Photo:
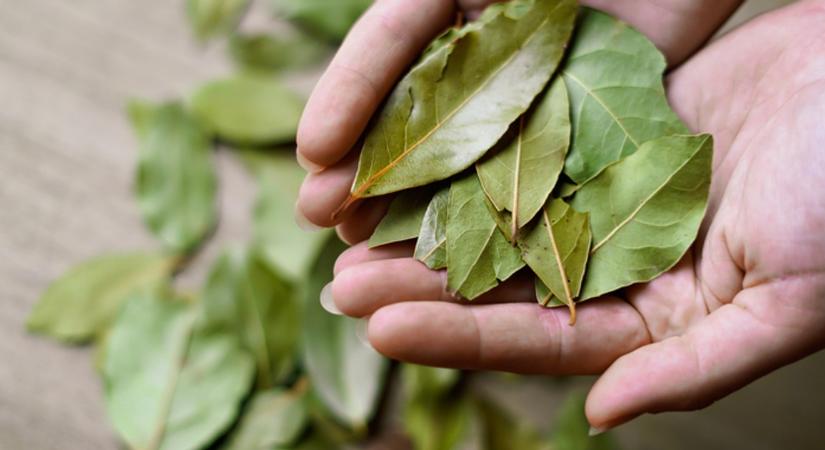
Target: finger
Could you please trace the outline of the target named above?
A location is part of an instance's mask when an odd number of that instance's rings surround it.
[[[524,303],[469,306],[440,302],[399,303],[379,309],[369,320],[368,333],[370,341],[374,348],[386,356],[411,363],[467,369],[499,370],[523,373],[558,374],[591,374],[601,372],[620,356],[647,343],[647,334],[641,319],[632,307],[620,300],[614,298],[583,304],[579,309],[579,320],[575,326],[568,326],[569,314],[566,308],[546,309],[535,303]]]
[[[447,289],[446,271],[435,271],[413,258],[396,259],[368,262],[350,267],[337,274],[332,285],[332,297],[338,309],[345,314],[356,317],[368,316],[380,308],[395,303],[419,301],[457,301],[469,303],[465,300],[461,300]],[[514,302],[536,302],[533,278],[528,276],[515,276],[515,277],[476,299],[472,300],[472,304]]]
[[[367,240],[372,234],[388,210],[392,197],[390,196],[384,196],[376,198],[370,198],[365,200],[354,210],[349,219],[341,223],[337,227],[337,231],[340,238],[345,242],[351,245]]]
[[[413,2],[404,0],[385,0],[376,2],[355,25],[341,46],[326,72],[319,81],[306,106],[297,135],[298,150],[305,159],[322,166],[329,166],[342,159],[356,142],[373,113],[402,72],[436,33],[448,26],[454,11],[454,0],[421,0]]]
[[[358,206],[360,201],[352,205],[333,219],[332,214],[344,201],[347,197],[354,177],[355,169],[357,165],[357,155],[352,155],[335,165],[326,169],[319,173],[308,173],[301,187],[295,212],[301,214],[310,222],[321,227],[331,227],[342,221],[346,220]]]
[[[348,249],[341,254],[336,261],[334,271],[336,276],[342,271],[350,267],[371,261],[376,261],[380,260],[412,257],[414,249],[414,244],[410,242],[405,242],[390,244],[374,248],[370,248],[367,242],[361,242]]]
[[[644,413],[698,409],[704,407],[773,370],[825,346],[825,336],[822,325],[825,321],[825,311],[802,311],[796,306],[787,307],[790,314],[783,312],[782,302],[776,297],[787,296],[795,302],[805,293],[794,288],[772,289],[769,285],[741,291],[734,303],[722,307],[710,314],[707,319],[681,336],[673,337],[639,349],[617,360],[598,381],[589,394],[586,410],[589,421],[595,428],[603,430],[614,427]],[[825,283],[821,283],[820,292],[825,292]]]

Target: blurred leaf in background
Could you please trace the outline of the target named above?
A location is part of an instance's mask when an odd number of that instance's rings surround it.
[[[342,40],[351,27],[360,16],[371,4],[373,0],[271,0],[275,7],[276,13],[305,27],[309,30],[327,39],[334,41]]]
[[[202,40],[226,33],[236,27],[243,15],[251,0],[187,0],[186,8],[188,17],[191,25],[197,37]]]
[[[164,254],[147,252],[136,252],[101,256],[91,259],[76,266],[50,285],[37,304],[28,319],[27,325],[30,331],[38,332],[69,343],[83,343],[95,338],[105,331],[116,316],[126,298],[136,290],[147,289],[165,282],[171,274],[177,259]]]
[[[257,393],[251,399],[235,431],[229,436],[227,444],[222,449],[227,450],[269,450],[293,445],[297,440],[308,424],[307,395],[307,384],[305,379],[290,390],[278,388]]]
[[[186,112],[180,103],[170,102],[151,108],[145,103],[133,104],[131,117],[140,142],[139,164],[135,188],[139,205],[147,225],[166,247],[177,252],[187,252],[197,246],[214,226],[217,218],[215,199],[217,184],[216,177],[212,163],[210,139],[200,124]]]
[[[589,437],[590,426],[584,413],[586,394],[576,392],[570,395],[559,411],[555,423],[553,439],[554,450],[615,450],[619,448],[610,435],[603,434],[593,437]]]
[[[459,381],[461,373],[455,370],[404,364],[401,373],[404,393],[403,420],[405,429],[410,436],[417,450],[449,450],[461,448],[471,430],[471,423],[473,412],[473,404],[467,396],[457,395],[453,391]]]
[[[329,56],[331,52],[331,47],[313,38],[302,32],[289,33],[274,33],[238,34],[232,36],[229,41],[229,51],[234,62],[241,69],[247,71],[276,72],[282,70],[300,70],[316,65]]]
[[[129,447],[150,450],[192,450],[202,448],[222,434],[235,420],[241,401],[249,393],[254,371],[252,358],[241,346],[235,334],[204,326],[196,304],[167,295],[145,293],[131,298],[116,321],[107,342],[104,365],[107,409],[112,422]]]

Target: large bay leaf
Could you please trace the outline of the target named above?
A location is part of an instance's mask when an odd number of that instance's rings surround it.
[[[164,283],[172,273],[176,258],[160,254],[135,252],[102,256],[84,262],[74,267],[49,286],[27,319],[28,330],[48,335],[66,342],[86,342],[103,334],[116,316],[126,298],[135,291],[155,287]]]
[[[330,54],[330,47],[323,44],[302,33],[287,35],[283,33],[271,34],[258,33],[247,35],[238,34],[231,37],[229,44],[230,55],[237,66],[248,71],[275,71],[287,69],[302,69],[319,63]]]
[[[337,41],[342,40],[353,24],[372,2],[372,0],[272,0],[275,6],[276,12],[297,23],[304,26],[312,32],[324,38]]]
[[[541,210],[557,181],[562,170],[570,141],[570,112],[566,89],[562,80],[558,77],[533,108],[514,123],[512,135],[508,134],[487,157],[477,164],[476,169],[485,192],[498,211],[508,210],[517,219],[512,222],[510,236],[516,236],[519,229],[523,227]]]
[[[380,195],[426,184],[452,176],[473,164],[502,137],[511,123],[524,113],[555,71],[571,33],[577,8],[575,0],[516,0],[494,9],[480,25],[470,23],[471,28],[454,39],[436,46],[402,79],[390,95],[366,136],[350,199]]]
[[[140,144],[139,162],[135,189],[140,209],[147,225],[165,246],[176,251],[189,251],[198,244],[212,228],[216,220],[215,192],[217,183],[210,155],[211,148],[208,136],[197,122],[177,103],[168,103],[152,108],[145,103],[131,110]]]
[[[565,65],[560,69],[569,92],[572,109],[573,136],[571,148],[566,162],[565,173],[574,181],[580,184],[595,176],[608,165],[636,151],[639,146],[650,139],[688,131],[668,105],[662,81],[662,74],[666,67],[665,59],[647,38],[627,25],[603,13],[584,8]]]
[[[418,189],[404,191],[394,198],[386,214],[373,233],[369,240],[369,246],[374,247],[416,238],[419,234],[424,216],[433,194],[433,189],[425,187]]]
[[[131,297],[116,321],[108,338],[103,371],[106,387],[106,404],[110,418],[115,428],[129,447],[145,450],[193,450],[207,447],[233,423],[239,411],[239,405],[250,389],[253,376],[253,364],[249,355],[243,350],[234,334],[205,329],[197,325],[197,307],[180,301],[149,295]]]
[[[497,286],[499,281],[504,281],[524,266],[519,250],[511,245],[498,229],[497,225],[487,208],[485,195],[475,172],[451,183],[446,231],[447,243],[446,257],[448,270],[448,290],[471,300]]]
[[[418,236],[414,254],[415,258],[424,263],[431,269],[441,269],[446,268],[447,240],[446,232],[450,192],[450,188],[446,187],[439,190],[432,198],[426,209]]]
[[[575,299],[579,295],[591,245],[591,235],[587,213],[578,213],[561,200],[553,199],[542,210],[537,224],[533,228],[518,239],[523,259],[541,281],[547,286],[554,296],[568,306],[571,314],[570,322],[575,324]],[[546,305],[550,302],[550,296],[542,301]]]
[[[593,236],[593,245],[581,295],[584,301],[635,283],[648,281],[674,266],[694,241],[706,210],[711,174],[713,143],[711,135],[664,137],[644,143],[636,153],[609,167],[593,180],[580,188],[571,204],[578,211],[589,212]]]
[[[298,122],[302,113],[304,101],[298,97],[276,78],[260,74],[247,73],[211,82],[198,89],[191,97],[190,104],[193,114],[222,139],[238,144],[261,144],[291,142],[295,137]]]
[[[231,433],[222,449],[227,450],[273,450],[277,448],[292,446],[306,427],[309,418],[308,413],[305,383],[300,383],[296,389],[288,390],[277,388],[271,390],[258,392],[251,399],[236,429]]]
[[[271,270],[252,251],[245,249],[232,249],[223,254],[216,262],[210,273],[203,295],[204,311],[209,323],[237,333],[242,344],[255,358],[257,370],[257,386],[265,388],[275,386],[289,375],[295,364],[299,334],[299,303],[296,290],[286,279]]]
[[[208,38],[216,35],[229,32],[236,27],[249,3],[249,0],[187,0],[187,14],[190,22],[197,36],[202,39]]]
[[[356,429],[362,429],[375,411],[380,393],[384,384],[388,361],[359,339],[356,333],[358,323],[356,319],[328,314],[321,306],[319,299],[323,287],[332,280],[334,263],[337,257],[347,247],[332,235],[320,253],[307,281],[302,330],[303,361],[314,391],[326,407],[340,420]]]
[[[403,404],[403,423],[417,450],[450,450],[462,448],[461,444],[470,432],[470,421],[472,414],[472,404],[466,396],[459,398],[452,396],[450,391],[459,379],[460,372],[455,370],[428,367],[405,364],[402,369],[402,378],[405,397]]]
[[[314,232],[304,231],[298,226],[292,213],[305,172],[295,163],[294,150],[274,151],[242,150],[241,155],[258,180],[258,193],[254,211],[253,227],[254,245],[263,259],[274,271],[288,276],[295,282],[303,281],[320,248],[329,237],[329,230]]]

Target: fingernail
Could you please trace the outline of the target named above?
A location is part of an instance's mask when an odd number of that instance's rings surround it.
[[[600,435],[604,433],[610,429],[606,428],[599,428],[591,426],[589,430],[588,435],[590,437],[595,437]]]
[[[294,209],[294,214],[295,222],[300,229],[307,232],[316,232],[321,230],[322,228],[309,221],[298,206],[296,202]]]
[[[296,159],[300,167],[301,167],[305,170],[310,173],[318,173],[324,170],[325,167],[315,163],[311,161],[304,157],[300,151],[296,151]]]
[[[368,337],[368,333],[369,317],[358,319],[355,327],[355,331],[356,335],[361,343],[367,347],[372,348],[371,344]]]
[[[323,309],[331,314],[336,315],[343,315],[341,311],[337,307],[334,302],[332,291],[332,282],[325,285],[320,294],[320,303]]]

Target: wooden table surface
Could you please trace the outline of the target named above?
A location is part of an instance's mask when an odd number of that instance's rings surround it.
[[[103,411],[101,385],[86,350],[64,347],[44,339],[27,335],[22,327],[26,316],[46,284],[77,262],[106,251],[152,247],[154,243],[142,226],[131,194],[132,171],[135,163],[135,143],[122,113],[126,99],[133,96],[159,99],[179,96],[200,82],[229,72],[220,48],[202,48],[193,43],[184,22],[183,1],[141,0],[28,0],[21,2],[0,0],[0,450],[82,450],[119,448]],[[821,449],[825,438],[825,354],[819,354],[777,372],[702,412],[645,417],[618,431],[627,449]],[[215,244],[211,244],[202,258],[209,259],[222,242],[243,240],[248,231],[248,213],[254,189],[236,163],[219,155],[223,219]],[[202,272],[197,271],[183,283],[196,283]]]

